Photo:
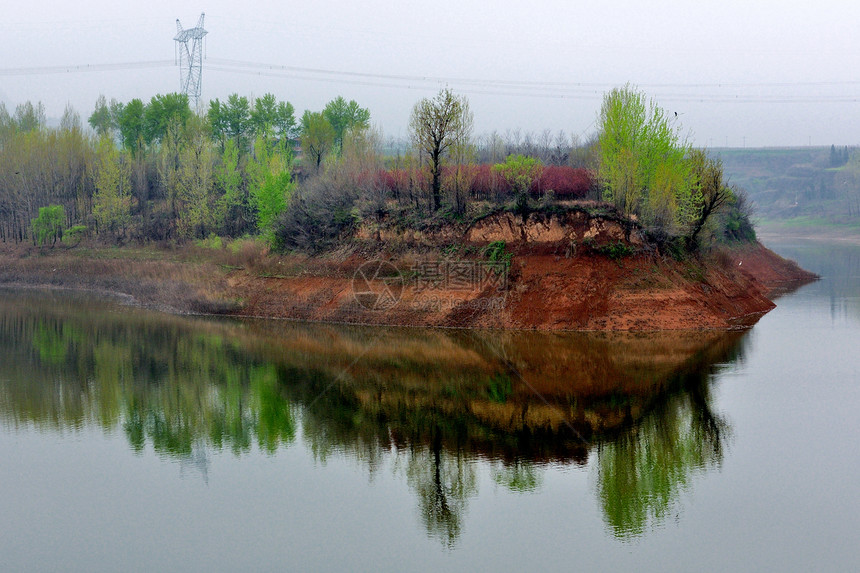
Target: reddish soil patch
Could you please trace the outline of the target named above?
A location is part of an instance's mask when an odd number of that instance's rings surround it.
[[[749,275],[770,289],[782,289],[795,283],[816,280],[819,276],[803,269],[793,261],[783,258],[760,244],[756,244],[735,249],[729,252],[734,266],[737,266],[737,270]]]
[[[471,289],[438,288],[427,291],[405,280],[396,305],[383,309],[368,308],[353,294],[352,264],[345,264],[343,276],[314,276],[261,279],[237,271],[229,281],[231,293],[243,300],[243,307],[234,314],[338,322],[421,326],[504,328],[555,330],[649,330],[728,329],[749,325],[775,306],[767,296],[771,286],[791,280],[809,279],[809,274],[758,245],[737,254],[747,261],[737,266],[732,258],[726,263],[681,263],[651,255],[636,255],[615,260],[597,255],[568,256],[525,252],[514,254],[510,278],[504,289],[492,285]],[[374,290],[382,292],[386,285],[382,279],[373,283]]]

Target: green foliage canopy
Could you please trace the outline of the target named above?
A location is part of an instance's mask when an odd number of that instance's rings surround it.
[[[118,120],[118,126],[123,146],[134,152],[144,143],[144,130],[145,104],[139,99],[135,98],[122,107]]]
[[[295,187],[291,177],[292,158],[283,141],[272,151],[263,137],[258,137],[255,147],[255,157],[249,164],[248,169],[251,180],[250,191],[250,201],[257,215],[257,228],[270,243],[274,240],[274,225],[276,221],[286,209]]]
[[[268,93],[256,99],[250,114],[250,123],[252,131],[256,136],[275,137],[286,139],[294,138],[296,125],[293,105],[288,102],[278,102],[274,94]]]
[[[503,176],[517,194],[528,192],[534,180],[540,177],[543,167],[542,163],[539,159],[518,154],[519,155],[512,155],[507,157],[504,163],[494,165],[492,169],[496,172]]]
[[[241,153],[248,151],[251,142],[260,135],[267,138],[292,139],[295,135],[296,123],[293,106],[288,102],[279,102],[273,94],[269,93],[254,100],[252,106],[249,99],[234,93],[229,96],[227,101],[222,103],[219,99],[212,100],[207,114],[213,138],[221,142],[223,152],[227,140],[232,139]]]
[[[150,102],[145,108],[143,116],[143,135],[145,142],[149,144],[161,141],[166,134],[170,125],[175,123],[183,128],[192,114],[187,94],[172,93],[153,96]]]
[[[661,231],[673,232],[694,218],[692,190],[690,183],[690,166],[685,158],[691,146],[679,136],[674,119],[670,119],[664,110],[651,101],[647,101],[645,95],[629,85],[614,89],[605,95],[598,120],[599,126],[600,161],[598,175],[604,189],[604,199],[614,204],[623,214],[637,216],[643,224]]]
[[[130,221],[131,215],[131,187],[128,163],[107,136],[103,136],[99,141],[97,149],[97,161],[94,177],[95,193],[93,199],[93,215],[100,231],[110,233],[118,238],[123,234]]]
[[[524,215],[528,210],[529,191],[532,184],[541,174],[543,166],[539,159],[518,154],[507,157],[505,162],[493,166],[493,171],[500,174],[511,186],[515,194],[517,211]]]
[[[88,119],[89,125],[95,130],[97,135],[102,136],[109,134],[113,126],[111,111],[104,95],[100,95],[95,105],[95,109]]]
[[[322,114],[332,127],[335,135],[334,138],[335,144],[339,149],[342,145],[345,132],[350,129],[357,129],[361,130],[366,129],[370,126],[370,113],[368,109],[360,107],[358,103],[354,100],[347,101],[341,96],[339,96],[328,103],[323,110]]]
[[[14,115],[14,121],[18,129],[23,132],[38,131],[45,125],[46,121],[44,105],[40,102],[36,104],[28,101],[17,106]]]

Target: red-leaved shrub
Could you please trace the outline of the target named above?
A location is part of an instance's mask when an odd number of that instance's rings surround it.
[[[552,189],[558,199],[580,199],[586,196],[593,183],[588,170],[581,168],[574,168],[566,166],[545,166],[539,178],[535,180],[531,188],[531,194],[540,195]]]
[[[540,196],[551,189],[559,199],[580,199],[586,197],[593,184],[592,177],[587,169],[562,166],[545,166],[539,178],[533,182],[530,191],[533,196]],[[502,200],[512,193],[511,185],[488,164],[480,164],[472,167],[468,179],[472,180],[469,189],[469,197],[474,200]],[[377,176],[379,182],[395,197],[407,195],[412,182],[421,181],[429,176],[415,169],[393,169],[380,171]],[[448,165],[443,170],[442,176],[444,180],[452,177],[456,168]]]

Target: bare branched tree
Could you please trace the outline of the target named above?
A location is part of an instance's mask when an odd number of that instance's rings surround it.
[[[426,156],[429,162],[431,181],[432,205],[435,211],[441,206],[441,171],[442,163],[450,147],[470,139],[473,127],[473,116],[470,110],[468,100],[463,96],[458,96],[448,89],[444,89],[432,99],[424,98],[414,106],[410,120],[410,134],[414,145],[421,154]]]

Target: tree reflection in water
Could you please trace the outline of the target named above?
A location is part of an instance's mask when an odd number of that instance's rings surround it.
[[[523,460],[514,460],[513,462],[505,463],[501,463],[495,466],[492,473],[494,482],[514,492],[523,493],[532,492],[538,490],[543,481],[543,475],[540,467]]]
[[[428,534],[450,547],[454,545],[461,533],[468,499],[478,493],[476,465],[473,460],[467,459],[462,450],[452,451],[443,448],[440,430],[437,426],[433,431],[430,447],[418,447],[409,449],[406,467],[407,484],[418,495],[419,513]]]
[[[626,540],[643,534],[651,527],[659,525],[676,506],[681,491],[689,488],[695,475],[720,466],[730,428],[727,422],[713,411],[711,404],[709,376],[705,373],[695,373],[681,391],[669,396],[639,422],[621,432],[613,439],[607,439],[597,447],[597,469],[599,494],[605,520],[615,536]]]
[[[463,532],[469,499],[479,494],[479,465],[488,463],[493,481],[515,493],[539,491],[546,464],[585,466],[590,452],[595,455],[598,494],[611,532],[624,540],[644,533],[664,520],[696,474],[720,465],[729,427],[713,410],[709,390],[713,365],[740,359],[744,333],[562,334],[385,329],[265,322],[192,319],[113,307],[78,297],[7,292],[0,301],[0,424],[11,429],[30,426],[63,432],[93,425],[110,432],[121,428],[134,452],[150,448],[206,475],[208,450],[228,449],[238,456],[255,448],[270,456],[300,439],[314,458],[323,463],[332,456],[347,456],[366,466],[371,475],[389,463],[417,496],[417,511],[428,535],[452,547]]]

